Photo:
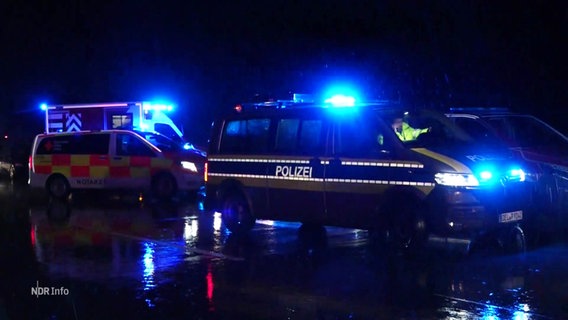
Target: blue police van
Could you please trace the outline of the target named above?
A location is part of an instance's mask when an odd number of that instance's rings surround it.
[[[522,163],[515,162],[501,145],[479,144],[442,114],[425,110],[407,112],[398,105],[380,101],[360,103],[344,96],[320,103],[300,99],[282,100],[237,106],[233,112],[213,123],[205,175],[208,208],[220,212],[227,228],[233,232],[245,232],[253,227],[256,219],[295,221],[310,225],[335,226],[373,230],[384,242],[404,250],[421,247],[428,243],[469,245],[491,237],[517,247],[525,246],[521,224],[524,218],[523,204],[525,188]],[[415,130],[417,137],[403,142],[392,125],[402,119],[406,130]]]

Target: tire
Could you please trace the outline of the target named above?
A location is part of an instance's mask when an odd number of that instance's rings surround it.
[[[398,254],[411,254],[422,247],[426,238],[426,224],[422,214],[419,213],[419,202],[411,199],[398,198],[398,201],[394,201],[385,206],[383,213],[387,215],[387,218],[383,225],[378,228],[379,235],[379,239],[386,248],[388,250]]]
[[[170,199],[176,195],[178,187],[175,178],[171,174],[167,173],[162,173],[155,176],[152,180],[151,189],[152,187],[152,194],[161,200],[166,200]]]
[[[46,183],[46,188],[50,197],[57,199],[65,199],[69,197],[71,190],[68,180],[62,175],[58,174],[50,176]]]
[[[252,214],[249,204],[244,195],[237,193],[231,193],[224,197],[222,204],[222,221],[230,232],[237,234],[241,234],[249,232],[253,227],[255,223],[255,219]]]
[[[510,254],[512,255],[525,253],[527,249],[527,245],[525,235],[523,230],[518,226],[514,226],[507,231],[504,236],[502,240],[502,244],[505,254]]]

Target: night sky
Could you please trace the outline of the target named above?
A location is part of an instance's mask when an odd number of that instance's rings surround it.
[[[409,104],[443,109],[449,106],[506,106],[540,116],[566,133],[568,122],[562,118],[568,101],[568,6],[566,1],[450,1],[339,1],[91,1],[38,1],[2,0],[0,4],[0,110],[3,115],[0,128],[7,130],[26,124],[27,130],[43,131],[38,103],[71,103],[163,99],[173,100],[179,107],[174,119],[183,124],[188,136],[199,143],[206,141],[212,118],[236,103],[252,99],[255,95],[282,98],[289,92],[315,93],[334,81],[351,82],[368,98],[399,99]]]

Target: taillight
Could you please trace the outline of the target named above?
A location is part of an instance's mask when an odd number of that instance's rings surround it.
[[[207,182],[208,180],[208,164],[209,163],[205,162],[204,167],[204,181]]]
[[[29,170],[33,170],[32,165],[32,156],[30,155],[28,159],[28,168]]]

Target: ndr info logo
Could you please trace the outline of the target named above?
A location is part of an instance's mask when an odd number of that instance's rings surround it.
[[[35,287],[31,287],[31,295],[33,295],[37,297],[42,296],[65,296],[69,295],[69,289],[62,287],[56,288],[58,287],[44,287],[39,285],[39,281],[36,281],[36,285]]]

